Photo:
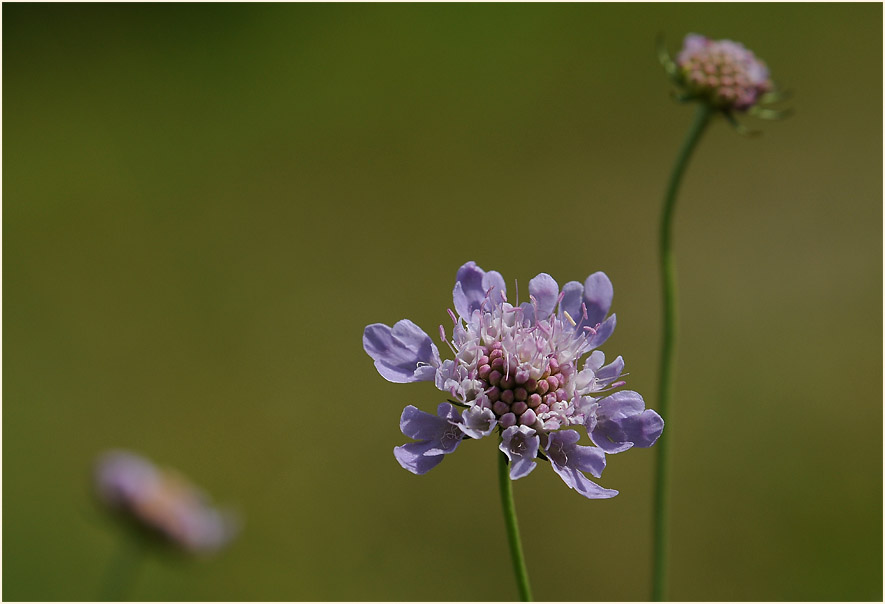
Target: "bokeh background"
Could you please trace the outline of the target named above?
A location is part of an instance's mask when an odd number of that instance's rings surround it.
[[[685,180],[676,223],[681,320],[674,410],[666,419],[673,448],[671,598],[683,600],[882,600],[882,6],[877,4],[555,5],[5,5],[3,9],[3,597],[8,600],[93,600],[121,538],[92,502],[89,478],[94,455],[109,447],[128,447],[187,474],[245,519],[241,537],[217,557],[189,562],[147,559],[129,597],[144,600],[504,600],[516,598],[499,510],[494,440],[467,443],[433,472],[420,478],[401,470],[392,455],[403,405],[432,409],[441,397],[430,384],[393,385],[380,378],[360,346],[363,325],[409,317],[432,334],[445,321],[456,268],[470,258],[523,284],[543,270],[563,283],[602,269],[614,280],[618,329],[603,350],[626,357],[630,385],[654,405],[660,320],[656,247],[659,198],[693,108],[675,103],[654,51],[655,34],[664,33],[674,50],[688,31],[741,40],[768,62],[778,82],[795,92],[795,116],[781,123],[744,120],[764,136],[745,139],[719,120],[707,134]],[[549,600],[640,600],[649,598],[652,449],[611,457],[601,483],[622,493],[611,501],[585,501],[544,466],[514,486],[536,597]]]

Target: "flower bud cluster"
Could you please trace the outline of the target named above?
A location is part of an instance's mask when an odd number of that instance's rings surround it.
[[[685,39],[683,47],[676,60],[682,82],[685,87],[698,96],[704,97],[711,105],[724,109],[746,110],[755,104],[761,95],[772,90],[773,86],[767,66],[750,51],[741,44],[730,40],[713,40],[697,34],[689,34]]]
[[[555,356],[545,359],[545,367],[537,378],[532,376],[532,372],[520,367],[515,358],[506,358],[501,342],[494,342],[488,346],[480,346],[481,355],[477,362],[478,376],[484,383],[485,397],[481,402],[482,406],[492,409],[502,426],[507,427],[518,424],[531,427],[535,425],[542,414],[547,414],[559,404],[567,406],[569,401],[569,391],[566,387],[575,370],[573,363],[567,363],[561,366]]]

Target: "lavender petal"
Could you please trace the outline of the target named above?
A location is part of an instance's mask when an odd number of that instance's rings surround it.
[[[537,456],[540,440],[534,429],[525,426],[509,426],[502,434],[502,441],[498,448],[510,459],[510,480],[516,480],[529,474],[538,465],[533,461]]]
[[[470,261],[460,267],[456,275],[456,282],[453,292],[453,302],[460,317],[468,321],[474,310],[479,309],[485,296],[485,290],[483,286],[485,271],[478,267],[475,262]]]
[[[496,271],[489,271],[483,276],[482,283],[484,294],[488,293],[488,298],[492,304],[496,304],[506,298],[506,285],[502,275]]]
[[[590,480],[579,471],[575,469],[567,467],[561,467],[554,464],[553,469],[562,479],[567,485],[589,499],[605,499],[614,497],[618,495],[618,491],[604,488]]]
[[[417,442],[415,443],[409,443],[394,448],[394,456],[403,468],[415,474],[420,475],[424,474],[439,464],[443,460],[444,454],[429,456],[424,454],[428,448],[428,443],[424,442]]]
[[[614,314],[607,319],[596,329],[596,333],[589,336],[587,340],[588,347],[595,348],[601,346],[612,334],[616,325],[616,315]]]
[[[577,324],[578,329],[582,326],[583,312],[581,306],[583,299],[584,288],[582,284],[576,281],[572,281],[565,284],[562,289],[563,297],[559,307],[560,314],[567,312]],[[565,323],[570,326],[571,325],[566,319]]]
[[[619,493],[614,490],[606,489],[586,478],[581,471],[588,471],[598,477],[605,465],[604,453],[594,448],[577,445],[579,434],[571,429],[552,433],[548,437],[547,449],[546,453],[554,470],[570,488],[574,489],[586,497],[592,499],[599,499],[613,497]]]
[[[405,319],[396,323],[392,328],[384,324],[372,324],[365,328],[363,338],[364,349],[374,361],[378,372],[387,380],[396,383],[403,383],[433,380],[440,362],[438,350],[428,335],[411,321]]]
[[[548,274],[541,273],[529,281],[529,294],[535,298],[537,318],[542,319],[551,315],[556,305],[559,289],[557,282]]]
[[[602,386],[607,386],[620,378],[623,372],[625,364],[622,357],[618,356],[613,362],[600,368],[596,373],[598,384]]]
[[[600,400],[597,415],[597,426],[590,436],[595,444],[609,453],[621,452],[633,446],[646,448],[653,445],[661,435],[664,425],[662,418],[654,410],[646,409],[644,401],[640,395],[633,391],[620,391]]]
[[[448,424],[446,420],[420,410],[413,405],[409,405],[404,408],[401,416],[400,427],[403,434],[408,437],[418,440],[432,440],[437,439],[444,430]]]
[[[603,322],[611,307],[613,296],[613,287],[611,281],[605,273],[601,272],[596,272],[589,276],[584,283],[583,301],[586,305],[588,317],[585,323],[591,327]]]

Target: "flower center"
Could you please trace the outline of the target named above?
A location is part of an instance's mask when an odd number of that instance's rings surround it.
[[[450,425],[444,432],[440,440],[444,446],[450,446],[457,441],[463,438],[463,433],[454,425]]]
[[[560,366],[556,356],[544,356],[529,363],[520,363],[516,355],[508,355],[500,341],[478,347],[477,375],[486,393],[487,401],[483,404],[490,407],[505,428],[517,423],[529,426],[534,425],[541,414],[546,414],[558,405],[568,405],[570,380],[575,371],[572,362]]]
[[[504,428],[519,424],[541,431],[554,430],[569,422],[570,405],[576,394],[575,380],[577,359],[586,351],[587,333],[596,333],[592,328],[576,328],[573,319],[567,325],[563,319],[551,314],[546,317],[526,317],[532,308],[513,307],[503,301],[493,308],[475,314],[465,326],[456,323],[452,349],[457,354],[449,384],[453,393],[466,402],[473,402],[491,410]]]
[[[546,452],[550,459],[560,466],[566,466],[568,463],[568,455],[563,449],[562,443],[558,442],[548,446]]]

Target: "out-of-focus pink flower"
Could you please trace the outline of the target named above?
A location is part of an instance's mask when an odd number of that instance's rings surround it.
[[[745,111],[754,105],[761,95],[774,90],[766,64],[740,43],[729,40],[714,40],[698,34],[688,34],[676,59],[681,83],[686,89],[717,107]]]
[[[100,500],[110,508],[122,512],[146,527],[162,535],[170,542],[189,552],[210,552],[218,550],[229,542],[237,533],[237,523],[232,513],[214,508],[207,495],[175,471],[159,468],[143,457],[127,451],[113,450],[103,454],[98,458],[95,468],[95,479],[97,494]]]

